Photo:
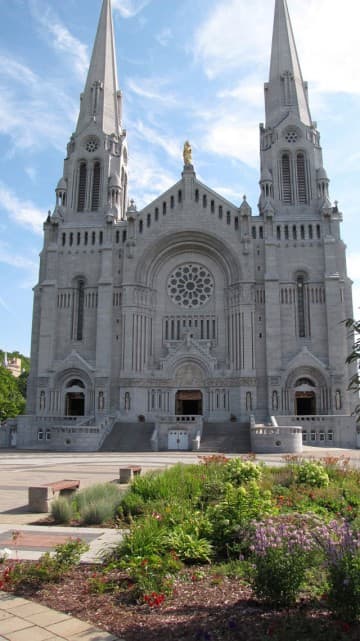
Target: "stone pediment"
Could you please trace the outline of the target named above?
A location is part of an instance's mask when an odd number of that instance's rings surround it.
[[[57,363],[54,369],[55,373],[69,369],[80,369],[85,371],[90,374],[95,372],[95,368],[88,363],[76,350],[72,350],[72,351],[64,360]]]
[[[318,358],[305,346],[304,346],[300,352],[289,362],[287,367],[287,371],[294,370],[303,367],[312,367],[316,369],[320,369],[321,371],[326,372],[328,367]]]
[[[161,369],[166,370],[173,375],[175,369],[182,363],[186,364],[188,362],[199,363],[207,376],[216,369],[217,359],[211,355],[211,341],[202,341],[195,339],[189,335],[188,333],[182,342],[169,342],[164,345],[168,349],[168,353],[160,362]]]

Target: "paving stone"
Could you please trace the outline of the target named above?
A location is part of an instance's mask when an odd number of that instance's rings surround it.
[[[64,621],[71,620],[71,617],[70,617],[64,613],[59,612],[52,610],[48,608],[44,608],[44,611],[27,617],[28,621],[35,625],[46,627],[59,623]]]
[[[60,622],[53,625],[48,626],[48,628],[53,634],[68,637],[74,636],[79,633],[94,628],[91,624],[78,620],[80,619],[69,618],[69,620]]]
[[[124,641],[105,631],[100,630],[97,628],[92,628],[79,634],[74,635],[69,637],[69,641]]]
[[[4,610],[0,610],[0,621],[9,617],[10,616],[8,612]]]
[[[7,637],[9,641],[47,641],[52,635],[52,633],[45,629],[37,626],[32,627],[22,630],[8,633]]]
[[[43,611],[45,606],[28,601],[25,605],[10,606],[7,611],[15,616],[28,619],[30,615],[31,616]]]
[[[11,616],[10,618],[6,619],[1,622],[1,634],[8,634],[9,632],[13,632],[21,630],[28,628],[33,627],[31,623],[29,623],[23,619],[17,617]]]
[[[7,610],[10,608],[16,607],[22,605],[26,606],[29,602],[26,600],[20,597],[15,597],[12,595],[5,593],[0,594],[0,610]]]

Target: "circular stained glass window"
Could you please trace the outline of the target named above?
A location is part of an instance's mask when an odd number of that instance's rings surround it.
[[[205,304],[211,297],[213,293],[214,285],[213,277],[205,267],[199,264],[189,263],[180,266],[175,269],[169,277],[167,286],[168,294],[172,301],[178,305],[186,309],[197,308]]]
[[[99,142],[98,138],[94,137],[91,137],[86,140],[85,145],[84,145],[86,150],[91,153],[95,152],[99,147]]]

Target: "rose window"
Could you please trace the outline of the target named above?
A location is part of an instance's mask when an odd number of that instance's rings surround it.
[[[169,296],[173,302],[182,307],[188,309],[193,308],[197,308],[205,304],[211,297],[213,293],[214,285],[213,277],[205,267],[199,264],[189,263],[177,267],[172,273],[169,278],[167,287]]]
[[[99,147],[99,140],[95,137],[91,137],[89,138],[88,138],[84,146],[87,151],[91,153],[95,152]]]

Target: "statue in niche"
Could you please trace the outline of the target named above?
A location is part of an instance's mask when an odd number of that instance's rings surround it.
[[[191,145],[189,141],[186,141],[184,145],[183,152],[184,165],[187,166],[191,166],[192,164],[192,149]]]

